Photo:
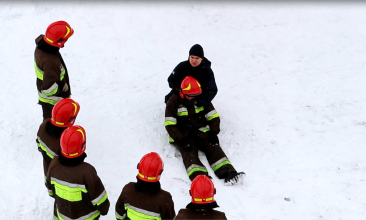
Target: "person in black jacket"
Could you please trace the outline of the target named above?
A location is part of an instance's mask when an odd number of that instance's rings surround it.
[[[203,92],[196,100],[196,105],[199,107],[207,105],[213,100],[216,95],[218,91],[215,80],[214,74],[211,68],[211,63],[204,55],[203,48],[198,44],[194,44],[189,51],[189,55],[188,60],[182,62],[177,65],[168,78],[169,87],[172,89],[169,94],[165,95],[165,103],[175,93],[179,93],[181,83],[186,76],[191,76],[198,80],[201,84]]]

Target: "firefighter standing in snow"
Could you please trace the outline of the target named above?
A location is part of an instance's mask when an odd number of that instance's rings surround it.
[[[159,182],[164,165],[160,155],[154,152],[144,155],[137,167],[139,171],[137,178],[137,183],[131,182],[125,185],[116,204],[116,219],[129,219],[133,220],[148,219],[173,219],[175,216],[174,204],[170,193],[162,189]]]
[[[192,180],[198,175],[203,174],[208,176],[208,171],[198,158],[198,149],[205,153],[209,163],[218,178],[225,179],[225,185],[231,185],[236,183],[244,176],[243,172],[237,173],[233,166],[219,145],[219,141],[217,135],[220,131],[220,118],[211,102],[207,105],[199,107],[195,104],[195,99],[201,94],[202,90],[199,81],[189,75],[182,81],[180,95],[173,94],[167,103],[165,113],[165,127],[170,136],[169,139],[170,143],[176,144],[182,155],[183,160],[188,176]]]
[[[100,215],[106,215],[109,209],[110,203],[108,199],[107,193],[94,167],[88,163],[84,162],[86,156],[85,152],[86,146],[86,134],[84,129],[80,126],[71,126],[62,133],[60,141],[61,147],[61,152],[59,152],[59,156],[55,156],[50,165],[47,175],[47,186],[51,196],[55,198],[54,207],[54,220],[71,219],[86,219],[90,220],[95,219],[99,219]]]
[[[34,67],[37,78],[36,82],[38,93],[39,104],[42,106],[43,114],[43,119],[50,118],[53,106],[63,98],[70,97],[71,91],[68,72],[65,64],[59,50],[60,48],[64,47],[65,42],[73,35],[74,31],[69,24],[63,21],[58,21],[49,25],[46,31],[45,35],[41,35],[35,39],[36,45],[34,56]]]
[[[214,74],[211,68],[211,63],[204,55],[203,48],[198,44],[194,44],[189,51],[189,56],[188,60],[182,62],[177,65],[168,78],[169,87],[172,89],[170,93],[165,96],[165,103],[174,93],[178,94],[182,80],[187,76],[191,76],[197,79],[201,84],[203,90],[201,95],[195,99],[197,107],[204,106],[209,104],[213,99],[216,95],[218,91],[215,80]]]
[[[225,213],[218,211],[212,209],[219,207],[216,202],[214,198],[214,194],[216,194],[216,190],[213,183],[207,176],[203,175],[199,175],[192,181],[190,190],[189,192],[192,198],[191,203],[187,204],[186,209],[181,209],[174,220],[179,220],[204,219],[211,220],[215,219],[226,220]]]
[[[37,133],[37,137],[36,141],[38,146],[38,150],[42,153],[43,159],[44,176],[46,180],[48,168],[53,158],[58,155],[58,153],[61,149],[60,142],[60,138],[63,131],[67,128],[73,125],[80,109],[79,104],[73,100],[68,98],[65,98],[58,102],[52,110],[52,117],[44,120],[42,124],[41,124]]]

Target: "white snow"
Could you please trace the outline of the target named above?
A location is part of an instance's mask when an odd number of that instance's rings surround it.
[[[127,1],[106,3],[89,1],[54,3],[43,1],[0,2],[1,93],[0,98],[1,181],[0,200],[1,219],[52,219],[53,199],[49,197],[43,182],[42,159],[35,142],[37,130],[42,121],[42,109],[37,103],[36,78],[33,67],[34,39],[45,32],[48,25],[54,21],[65,20],[75,29],[74,35],[60,51],[69,71],[73,97],[82,106],[75,124],[85,127],[87,134],[87,161],[95,167],[107,190],[111,204],[108,215],[100,219],[114,219],[115,204],[124,185],[135,180],[137,163],[144,154],[154,151],[161,155],[166,165],[161,181],[162,188],[172,193],[176,212],[190,202],[189,190],[190,184],[178,151],[168,143],[168,136],[164,126],[164,97],[169,91],[167,78],[176,65],[187,58],[189,48],[197,42],[203,46],[206,57],[211,61],[219,91],[213,102],[221,118],[221,132],[219,136],[222,147],[237,170],[246,172],[244,185],[226,186],[209,170],[217,190],[216,201],[229,219],[366,219],[366,119],[365,114],[366,56],[366,4],[359,2],[297,2],[281,1],[274,3],[262,1],[234,2],[219,1],[179,2],[168,1],[138,2]],[[209,167],[203,155],[202,162]]]

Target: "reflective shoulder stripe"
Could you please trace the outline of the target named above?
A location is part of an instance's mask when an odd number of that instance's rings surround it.
[[[165,117],[165,121],[164,125],[166,126],[171,125],[176,125],[177,123],[177,119],[173,117]]]
[[[62,64],[61,63],[61,68],[60,81],[62,81],[66,72],[66,71]]]
[[[123,214],[122,216],[118,214],[117,210],[115,213],[116,219],[125,219],[126,218],[126,214]]]
[[[213,119],[214,118],[219,117],[219,114],[215,111],[217,110],[213,110],[211,111],[205,115],[207,121],[209,121]]]
[[[197,171],[207,172],[208,173],[207,169],[206,168],[206,167],[194,164],[192,164],[188,169],[187,167],[187,171],[186,169],[188,176],[189,176],[193,173]]]
[[[60,219],[56,216],[53,216],[53,220],[58,220]]]
[[[48,148],[48,146],[41,140],[39,136],[37,136],[38,143],[37,144],[42,150],[46,152],[47,156],[48,156],[52,159],[55,157],[53,156],[58,156],[58,155]]]
[[[108,198],[107,193],[105,190],[100,194],[102,195],[99,195],[96,199],[92,200],[93,205],[97,205],[99,206],[101,204]]]
[[[52,96],[46,96],[43,94],[39,92],[38,91],[39,100],[45,103],[50,103],[48,104],[54,105],[59,101],[63,98],[62,97]]]
[[[43,80],[43,78],[44,72],[38,68],[38,67],[35,61],[34,62],[34,66],[36,75],[38,79]]]
[[[206,132],[210,130],[210,128],[207,124],[207,126],[199,128],[198,130],[203,131],[201,132]]]
[[[80,217],[76,219],[72,219],[60,213],[58,209],[57,210],[57,214],[60,220],[92,220],[96,218],[100,215],[100,211],[98,210],[92,212],[86,215]]]
[[[202,106],[198,108],[195,104],[194,106],[195,108],[195,112],[198,113],[204,110],[204,107]]]
[[[186,107],[181,107],[177,109],[177,115],[180,116],[187,116],[188,115],[188,111]]]
[[[71,202],[80,201],[82,200],[82,192],[86,193],[88,192],[85,187],[85,185],[77,184],[73,183],[69,183],[65,181],[59,180],[55,178],[51,177],[51,184],[53,184],[55,188],[55,194],[59,197],[63,199]]]
[[[41,93],[45,95],[46,96],[50,96],[55,94],[58,90],[58,84],[56,83],[54,83],[50,88],[45,90],[41,90]]]
[[[127,203],[125,205],[125,209],[127,212],[127,217],[131,219],[132,220],[148,219],[161,220],[161,216],[160,213],[157,213],[149,211],[139,208],[133,206]]]
[[[227,157],[224,157],[222,158],[216,162],[211,165],[211,166],[213,170],[214,171],[218,170],[221,167],[227,164],[228,164],[232,165],[230,161],[229,161]]]

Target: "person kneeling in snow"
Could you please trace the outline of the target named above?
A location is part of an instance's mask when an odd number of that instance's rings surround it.
[[[170,193],[161,189],[160,182],[159,182],[164,165],[162,160],[158,153],[152,152],[142,157],[137,167],[138,168],[137,183],[131,182],[125,185],[120,195],[116,204],[116,219],[128,219],[132,220],[149,219],[163,219],[161,220],[172,219],[175,217],[174,203]]]
[[[61,152],[59,152],[59,156],[54,157],[49,167],[47,175],[47,186],[50,192],[50,196],[55,197],[54,208],[54,215],[53,219],[57,220],[70,219],[86,219],[90,220],[99,219],[101,215],[107,215],[110,205],[106,191],[94,167],[88,163],[84,162],[86,156],[85,152],[86,146],[86,134],[84,128],[80,126],[71,126],[62,133],[60,141],[61,143]]]
[[[198,158],[198,149],[205,152],[208,161],[216,175],[219,179],[225,179],[225,185],[232,185],[237,183],[242,179],[245,174],[244,172],[237,172],[223,151],[219,144],[219,140],[217,136],[220,131],[220,120],[219,116],[211,102],[208,105],[199,107],[196,104],[195,97],[199,96],[202,92],[201,86],[198,80],[190,76],[186,76],[181,84],[181,90],[179,95],[173,94],[167,102],[165,113],[165,127],[170,136],[169,139],[170,143],[177,145],[179,150],[182,155],[183,161],[189,177],[192,181],[198,175],[202,174],[208,176],[208,171]]]
[[[214,194],[216,194],[216,190],[213,183],[207,176],[203,175],[198,175],[192,182],[189,192],[192,198],[191,202],[186,207],[186,209],[179,210],[178,214],[174,220],[178,220],[201,219],[208,219],[212,220],[216,219],[225,220],[227,219],[224,212],[217,211],[212,209],[219,207],[216,202],[214,198]]]

